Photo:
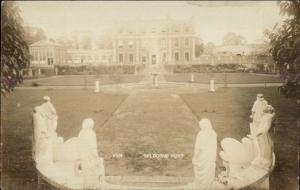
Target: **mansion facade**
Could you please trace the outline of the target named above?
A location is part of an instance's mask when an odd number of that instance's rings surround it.
[[[151,20],[147,21],[143,20],[138,20],[135,22],[128,22],[120,24],[117,24],[113,36],[113,55],[115,63],[120,64],[139,64],[139,63],[152,65],[161,64],[187,64],[192,63],[195,57],[195,37],[193,20],[174,20],[169,18],[164,20]]]
[[[131,22],[124,22],[117,24],[112,30],[111,37],[112,49],[66,49],[61,45],[57,43],[43,40],[30,45],[31,63],[31,67],[54,67],[54,65],[68,65],[72,66],[112,64],[118,64],[122,65],[133,64],[149,64],[153,65],[164,64],[191,64],[195,58],[195,37],[193,20],[175,20],[169,18],[162,20],[138,20]]]
[[[209,65],[230,64],[234,64],[243,65],[249,67],[255,67],[255,65],[275,65],[271,56],[266,54],[267,46],[262,44],[254,44],[227,46],[215,46],[211,54],[204,53],[200,56],[195,57],[195,51],[197,38],[195,34],[194,19],[182,20],[167,18],[162,20],[144,20],[136,19],[136,21],[115,23],[103,40],[110,45],[104,45],[97,49],[84,49],[80,46],[77,48],[64,48],[64,46],[58,43],[44,40],[32,44],[29,48],[31,56],[31,68],[53,68],[60,65],[67,66],[86,66],[109,65],[148,65],[157,67],[165,65],[180,65],[203,64]]]

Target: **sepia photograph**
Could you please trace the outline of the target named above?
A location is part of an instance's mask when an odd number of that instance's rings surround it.
[[[236,190],[299,190],[299,181],[300,73],[300,0],[280,1],[209,1],[1,1],[1,121],[0,182],[2,190]]]

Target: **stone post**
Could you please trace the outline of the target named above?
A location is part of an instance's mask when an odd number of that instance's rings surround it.
[[[55,74],[57,77],[58,73],[58,69],[59,68],[55,67]]]
[[[215,80],[211,79],[210,82],[209,92],[215,92],[214,81]]]
[[[190,81],[193,82],[194,82],[194,73],[191,73],[191,76]]]
[[[100,92],[99,83],[98,79],[96,82],[95,80],[95,91],[96,93]]]

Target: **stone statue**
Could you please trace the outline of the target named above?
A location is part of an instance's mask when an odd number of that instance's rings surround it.
[[[264,113],[262,117],[259,125],[256,129],[254,134],[251,136],[255,139],[256,138],[258,144],[259,150],[259,157],[258,157],[254,160],[254,164],[267,169],[271,166],[272,162],[273,144],[272,138],[271,137],[269,133],[269,131],[272,125],[272,122],[275,116],[274,108],[270,105],[267,105],[264,110]]]
[[[77,175],[81,175],[83,176],[84,184],[84,188],[87,189],[96,189],[100,187],[105,183],[105,178],[104,180],[105,175],[104,162],[102,158],[98,156],[96,134],[93,129],[94,125],[94,121],[90,118],[88,118],[83,120],[82,128],[78,136],[79,147],[79,159],[76,163],[75,168],[75,173],[77,173]]]
[[[46,120],[46,115],[42,106],[38,106],[34,108],[33,119],[33,126],[34,130],[33,141],[33,157],[36,163],[39,164],[44,164],[51,163],[53,160],[52,155],[53,157],[53,150],[52,141],[48,132]]]
[[[44,96],[43,98],[45,102],[41,105],[44,110],[46,121],[47,128],[51,136],[57,136],[56,131],[57,126],[57,122],[58,116],[57,118],[56,110],[51,102],[51,100],[49,96]]]
[[[200,129],[201,129],[197,136],[195,144],[194,155],[193,160],[194,172],[195,176],[193,185],[196,187],[203,189],[211,189],[214,181],[215,175],[216,162],[217,140],[217,136],[215,132],[212,127],[210,120],[209,120],[205,118],[200,120],[199,125]]]
[[[228,188],[238,189],[244,186],[250,185],[267,174],[273,166],[273,142],[270,136],[269,132],[275,115],[273,106],[267,105],[265,100],[261,105],[256,104],[252,107],[258,106],[256,107],[263,106],[259,108],[263,110],[263,112],[255,126],[248,137],[243,138],[241,142],[231,138],[226,138],[221,141],[221,146],[223,150],[220,152],[220,156],[226,169],[227,170],[219,175],[219,179],[223,184],[227,184]],[[265,178],[265,180],[261,182],[254,185],[255,188],[260,189],[269,189],[269,178]],[[257,97],[261,98],[261,96]],[[262,99],[257,100],[259,101]]]
[[[266,100],[264,99],[263,94],[257,94],[257,98],[253,105],[252,109],[252,113],[250,117],[253,119],[253,123],[251,125],[250,123],[250,128],[251,134],[252,134],[256,133],[254,132],[259,125],[259,123],[263,115],[263,111],[266,107],[268,104]]]

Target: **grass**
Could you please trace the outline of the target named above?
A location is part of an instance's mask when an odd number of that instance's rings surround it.
[[[194,82],[203,83],[209,83],[209,80],[214,79],[217,84],[231,83],[238,84],[259,83],[267,83],[282,82],[282,81],[278,76],[254,74],[252,73],[230,73],[224,74],[226,73],[196,73],[198,74],[194,74]],[[191,77],[190,74],[174,74],[170,75],[166,75],[164,76],[167,81],[174,82],[189,82]]]
[[[34,106],[41,104],[43,95],[50,95],[59,115],[58,134],[66,139],[77,136],[80,129],[82,120],[87,117],[92,117],[95,121],[95,128],[97,135],[100,156],[104,156],[107,175],[140,175],[193,176],[193,171],[191,161],[195,137],[198,130],[198,126],[193,114],[198,118],[208,117],[212,122],[213,126],[217,133],[219,141],[226,137],[231,137],[239,140],[249,133],[250,110],[255,98],[256,93],[263,93],[270,104],[275,107],[277,115],[272,132],[275,144],[276,162],[276,167],[271,176],[271,190],[292,190],[298,187],[297,179],[298,175],[298,145],[299,139],[297,131],[297,107],[294,99],[288,99],[278,96],[276,88],[221,88],[214,93],[180,94],[180,96],[155,91],[133,94],[126,99],[125,95],[98,94],[87,90],[17,90],[6,98],[2,97],[1,112],[2,142],[2,153],[4,189],[33,189],[36,182],[35,170],[31,160],[31,138],[32,134],[31,115]],[[171,159],[165,160],[145,159],[141,158],[142,153],[184,153],[185,159]],[[113,158],[113,153],[121,153],[125,156],[121,159]],[[220,157],[217,165],[221,167]]]

